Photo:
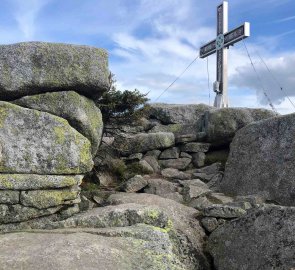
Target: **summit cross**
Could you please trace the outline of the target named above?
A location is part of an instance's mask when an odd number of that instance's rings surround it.
[[[214,106],[218,108],[229,107],[228,98],[228,57],[228,50],[229,46],[233,45],[238,42],[250,36],[250,23],[246,22],[242,25],[228,32],[228,1],[222,1],[224,2],[217,7],[217,38],[211,41],[200,48],[200,58],[205,58],[212,54],[217,53],[216,70],[216,80],[213,85],[213,89],[216,94]]]

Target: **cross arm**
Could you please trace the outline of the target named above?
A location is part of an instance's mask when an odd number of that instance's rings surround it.
[[[223,48],[228,47],[232,45],[241,40],[250,36],[250,23],[247,22],[242,25],[224,34],[224,41]],[[215,39],[206,44],[200,48],[200,58],[204,58],[216,52],[216,39]]]

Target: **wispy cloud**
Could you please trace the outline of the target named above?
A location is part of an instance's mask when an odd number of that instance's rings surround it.
[[[287,17],[274,21],[276,23],[287,22],[288,21],[295,20],[295,16],[289,16],[291,17]]]
[[[24,40],[33,40],[35,35],[36,25],[36,19],[38,15],[38,14],[41,10],[50,0],[25,0],[27,1],[19,0],[13,0],[12,3],[14,4],[15,8],[14,16],[18,24],[18,26],[23,35]]]

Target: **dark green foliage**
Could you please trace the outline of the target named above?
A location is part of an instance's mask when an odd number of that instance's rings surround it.
[[[142,114],[141,110],[144,106],[148,100],[147,94],[142,94],[136,89],[132,91],[129,90],[121,91],[117,89],[115,83],[114,74],[110,73],[109,79],[110,81],[110,87],[109,91],[105,92],[96,102],[102,113],[104,122],[105,123],[109,122],[110,118],[119,121],[120,119],[124,121],[128,120],[133,121],[139,118]]]

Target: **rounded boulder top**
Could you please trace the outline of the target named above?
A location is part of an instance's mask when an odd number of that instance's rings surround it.
[[[11,100],[29,95],[51,92],[74,90],[81,94],[91,98],[98,97],[109,88],[109,82],[108,55],[106,50],[88,46],[75,45],[58,43],[34,42],[26,42],[7,45],[0,45],[0,100]]]

